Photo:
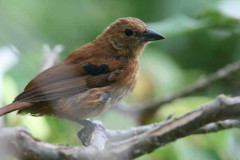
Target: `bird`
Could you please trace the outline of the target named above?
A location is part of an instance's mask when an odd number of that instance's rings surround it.
[[[139,58],[147,44],[151,41],[161,40],[166,38],[164,36],[154,31],[150,30],[144,22],[137,18],[131,17],[127,17],[123,18],[119,18],[112,23],[93,41],[75,50],[63,61],[40,73],[28,83],[23,92],[16,97],[12,103],[1,108],[0,109],[0,116],[2,116],[13,111],[18,111],[17,114],[29,114],[33,116],[51,116],[71,120],[77,122],[88,118],[92,118],[98,115],[112,106],[116,105],[120,101],[134,89],[139,73]]]

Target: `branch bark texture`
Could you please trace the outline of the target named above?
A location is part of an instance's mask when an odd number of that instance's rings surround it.
[[[97,146],[94,140],[94,137],[98,138],[99,130],[98,132],[94,131],[88,134],[94,134],[93,138],[94,146],[90,143],[88,147],[80,146],[74,147],[59,145],[49,144],[33,138],[29,132],[26,129],[17,127],[15,128],[4,128],[0,129],[0,149],[4,152],[0,155],[13,155],[21,159],[28,160],[60,160],[91,160],[129,160],[140,156],[181,138],[196,134],[214,132],[225,129],[232,128],[239,128],[240,124],[238,119],[240,114],[240,97],[228,97],[224,95],[221,95],[213,101],[194,110],[189,112],[182,116],[174,119],[170,119],[159,123],[133,128],[126,130],[110,130],[106,129],[102,131],[108,138],[108,143],[103,147]]]

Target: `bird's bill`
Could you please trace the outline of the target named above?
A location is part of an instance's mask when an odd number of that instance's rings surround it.
[[[141,36],[141,41],[153,41],[158,40],[165,39],[165,37],[156,32],[152,31],[153,30],[146,29],[145,31]]]

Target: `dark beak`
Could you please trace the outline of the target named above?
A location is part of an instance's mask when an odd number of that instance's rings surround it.
[[[151,30],[147,29],[145,31],[141,36],[141,41],[153,41],[158,40],[165,39],[165,37]]]

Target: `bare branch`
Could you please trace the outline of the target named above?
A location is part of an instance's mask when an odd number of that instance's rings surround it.
[[[49,144],[38,140],[34,138],[26,131],[20,128],[6,128],[0,129],[0,149],[3,153],[17,156],[25,160],[32,159],[36,160],[61,159],[65,160],[66,159],[75,160],[79,159],[84,160],[96,160],[94,159],[103,160],[129,160],[150,152],[158,148],[176,140],[193,134],[213,132],[228,128],[237,127],[239,128],[239,120],[238,120],[240,113],[240,97],[229,97],[222,95],[217,98],[217,99],[190,112],[178,118],[167,120],[161,123],[138,127],[123,131],[105,130],[106,135],[109,139],[108,145],[101,149],[91,145],[88,147],[73,147]],[[96,135],[98,132],[91,132]]]
[[[202,127],[194,132],[192,133],[195,134],[201,134],[215,132],[227,129],[236,128],[240,128],[240,120],[226,120],[224,121],[214,122],[206,125]]]
[[[118,105],[118,109],[124,112],[124,113],[128,113],[133,115],[138,118],[139,122],[144,122],[148,120],[148,118],[153,116],[156,111],[162,106],[165,104],[169,103],[176,99],[188,96],[201,91],[205,89],[213,83],[217,81],[228,77],[235,73],[240,71],[240,61],[237,61],[237,62],[230,64],[207,76],[203,77],[202,77],[193,84],[182,91],[181,91],[170,96],[159,100],[154,102],[148,102],[134,105],[134,106],[121,105]]]
[[[84,160],[93,160],[97,159],[93,157],[93,155],[97,156],[96,155],[98,152],[96,148],[90,147],[71,147],[60,145],[55,145],[46,143],[38,140],[34,138],[23,128],[15,127],[17,128],[6,128],[0,129],[0,153],[6,157],[6,155],[13,155],[21,159],[28,160],[50,160],[48,159],[57,160],[75,160],[79,159]]]
[[[240,110],[240,97],[236,97],[232,98],[221,95],[215,100],[176,119],[171,120],[159,127],[157,127],[145,133],[135,137],[126,140],[115,144],[112,147],[112,152],[118,153],[122,155],[128,155],[131,159],[150,152],[160,147],[176,140],[180,138],[188,136],[198,129],[210,123],[224,120],[229,119],[235,119],[239,118]]]
[[[165,124],[168,121],[163,121],[163,122],[151,124],[150,125],[146,125],[137,127],[133,127],[129,129],[123,130],[113,130],[105,129],[105,132],[107,136],[108,137],[110,142],[117,142],[128,139],[132,137],[137,136],[152,129],[153,128],[159,127]]]

